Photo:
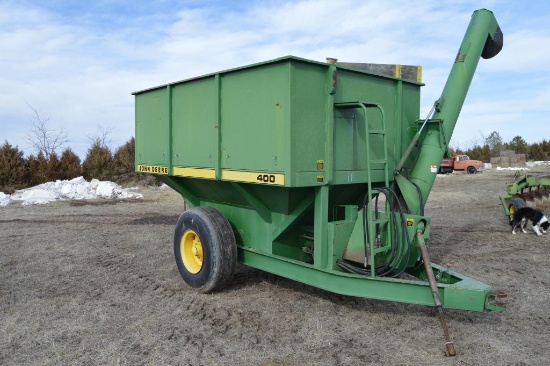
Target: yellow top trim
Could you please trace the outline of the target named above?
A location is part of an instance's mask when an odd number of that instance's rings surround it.
[[[420,83],[422,82],[422,67],[423,66],[419,65],[417,67],[417,82]]]
[[[173,175],[178,176],[198,178],[211,179],[215,179],[215,169],[211,168],[200,168],[180,167],[173,167]]]
[[[394,75],[397,78],[401,78],[402,73],[401,66],[400,64],[396,64],[395,66]]]
[[[242,171],[222,170],[222,180],[245,182],[263,184],[285,186],[285,175],[281,173],[262,172],[246,171]]]

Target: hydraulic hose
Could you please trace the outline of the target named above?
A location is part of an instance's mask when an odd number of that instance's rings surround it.
[[[411,242],[409,233],[406,226],[406,221],[403,207],[396,193],[388,187],[383,188],[375,188],[372,190],[378,192],[375,196],[369,199],[369,194],[365,195],[363,203],[363,235],[365,255],[365,262],[363,268],[357,266],[343,260],[338,260],[337,263],[341,268],[353,273],[371,276],[374,268],[376,276],[384,276],[397,277],[403,273],[410,258],[410,251],[408,247]],[[386,201],[386,205],[391,209],[396,206],[397,211],[401,226],[400,231],[395,216],[391,214],[389,216],[389,224],[394,233],[393,237],[392,250],[390,257],[382,267],[375,268],[373,263],[369,266],[367,262],[370,250],[368,216],[369,204],[374,198],[374,209],[375,219],[379,219],[378,200],[380,194],[384,194]],[[380,236],[379,225],[376,225],[376,231],[375,240]],[[407,258],[403,264],[405,253],[407,254]]]

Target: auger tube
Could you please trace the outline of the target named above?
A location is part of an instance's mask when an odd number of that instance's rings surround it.
[[[452,68],[440,98],[435,102],[435,112],[430,121],[443,121],[439,123],[428,123],[419,136],[420,146],[417,160],[411,170],[408,178],[401,176],[401,171],[396,171],[396,178],[398,185],[402,191],[414,192],[417,184],[421,192],[422,202],[414,202],[414,195],[404,194],[407,204],[412,212],[419,212],[419,208],[425,204],[434,182],[436,175],[436,171],[433,166],[439,167],[444,154],[447,149],[460,112],[480,58],[490,59],[501,51],[503,44],[503,36],[499,26],[492,12],[485,9],[481,9],[474,12],[458,52]]]

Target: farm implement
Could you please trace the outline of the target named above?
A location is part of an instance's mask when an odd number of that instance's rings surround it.
[[[421,82],[419,69],[412,77],[404,77],[398,64],[373,70],[366,64],[339,64],[334,60],[320,62],[289,56],[156,87],[135,93],[136,136],[136,171],[153,174],[182,195],[189,209],[182,213],[175,227],[174,249],[177,266],[186,284],[204,293],[223,289],[232,279],[237,262],[335,293],[366,298],[436,306],[445,332],[447,354],[456,353],[448,334],[442,307],[476,311],[503,311],[502,294],[493,290],[490,286],[431,262],[426,245],[430,235],[430,218],[424,215],[424,208],[480,58],[489,59],[499,53],[503,43],[502,33],[492,12],[482,9],[474,12],[441,96],[425,119],[419,119]],[[390,76],[379,71],[391,69]]]
[[[532,175],[524,175],[517,172],[514,181],[507,184],[507,193],[499,197],[505,213],[508,217],[510,222],[512,221],[514,213],[519,209],[523,207],[535,207],[541,204],[550,197],[550,175],[540,175],[536,176]]]

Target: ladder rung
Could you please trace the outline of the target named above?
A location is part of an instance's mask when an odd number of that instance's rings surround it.
[[[387,161],[385,160],[370,160],[370,163],[386,164],[387,164]]]
[[[384,135],[386,134],[385,130],[369,130],[368,134],[375,134]]]

